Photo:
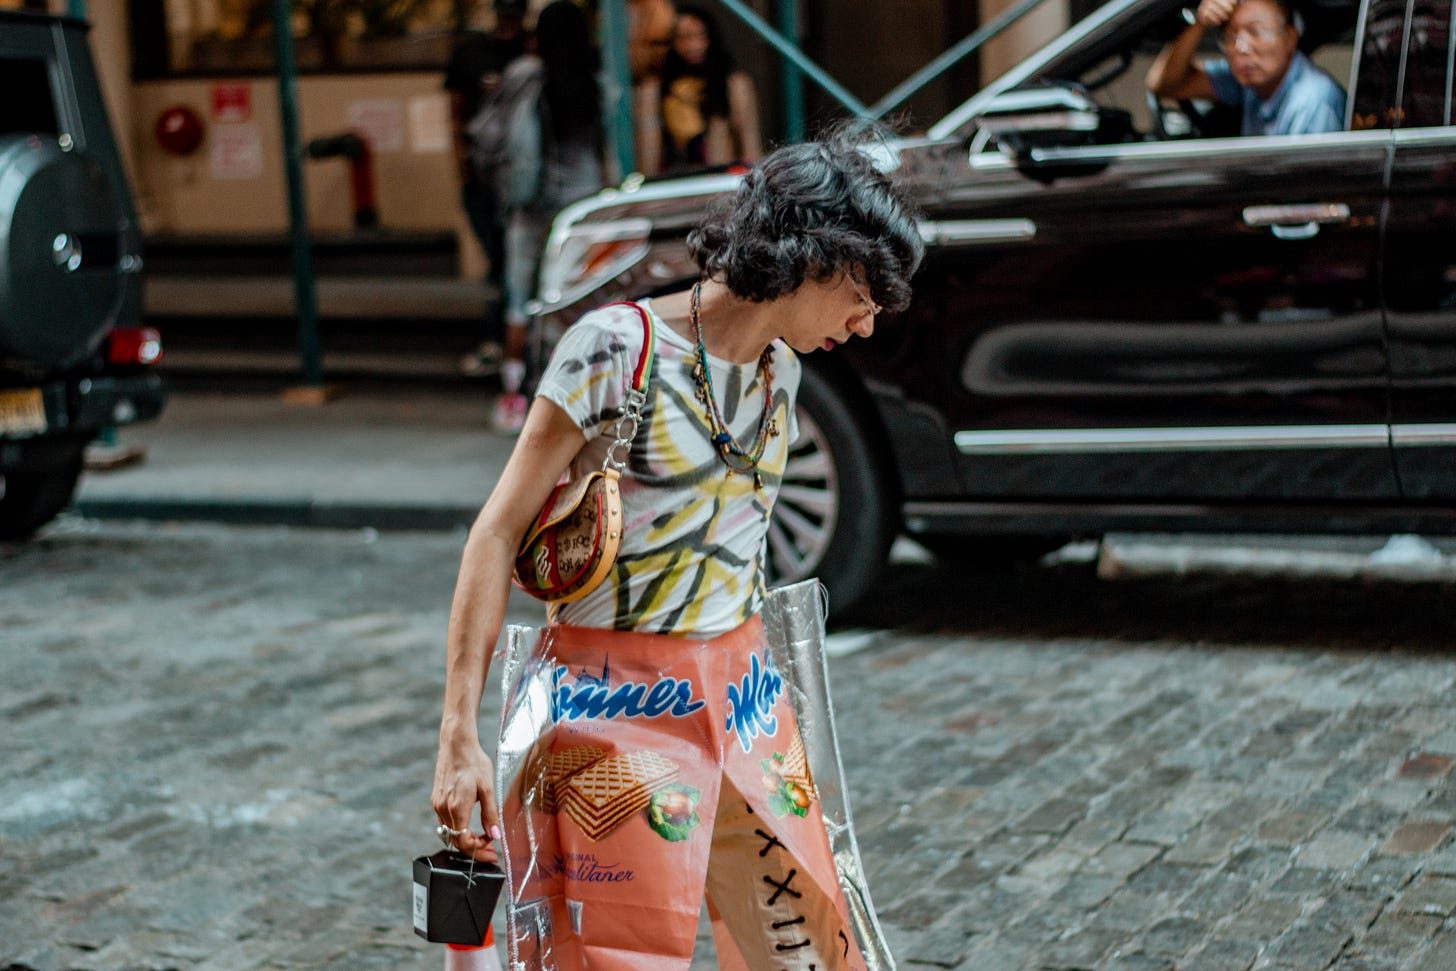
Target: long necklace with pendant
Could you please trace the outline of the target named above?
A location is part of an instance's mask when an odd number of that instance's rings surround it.
[[[722,416],[713,393],[707,353],[704,342],[700,316],[701,280],[693,288],[690,306],[690,318],[697,347],[697,360],[692,373],[696,388],[696,397],[704,406],[710,427],[711,439],[730,474],[753,474],[755,489],[762,489],[761,475],[757,467],[762,458],[769,440],[780,433],[773,413],[772,386],[774,373],[772,368],[773,350],[772,345],[765,348],[758,360],[758,376],[764,386],[764,407],[753,446],[745,449],[732,434]]]

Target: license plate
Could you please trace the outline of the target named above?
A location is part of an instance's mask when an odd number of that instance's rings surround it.
[[[19,436],[39,434],[45,431],[47,426],[44,405],[40,389],[0,390],[0,432]]]

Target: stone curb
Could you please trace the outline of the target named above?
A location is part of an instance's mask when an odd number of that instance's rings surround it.
[[[450,531],[469,527],[479,513],[478,506],[430,506],[320,501],[304,498],[252,499],[202,499],[183,497],[86,498],[73,505],[72,510],[83,517],[112,520],[195,521],[245,525],[266,525],[332,529],[355,529],[370,528],[395,531]]]

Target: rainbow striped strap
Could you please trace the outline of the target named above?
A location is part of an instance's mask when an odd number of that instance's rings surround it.
[[[644,338],[641,355],[632,376],[632,388],[645,394],[648,385],[655,352],[655,330],[648,312],[637,303],[629,301],[620,301],[607,306],[629,306],[635,309],[641,318],[644,329]]]

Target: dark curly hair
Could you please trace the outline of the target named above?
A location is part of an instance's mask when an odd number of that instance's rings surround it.
[[[791,294],[807,280],[826,281],[841,273],[862,274],[873,300],[889,310],[903,310],[911,300],[910,282],[925,252],[912,205],[865,153],[862,143],[846,130],[816,141],[778,148],[748,172],[736,193],[714,206],[688,237],[688,245],[704,276],[719,281],[741,298],[760,303]]]

